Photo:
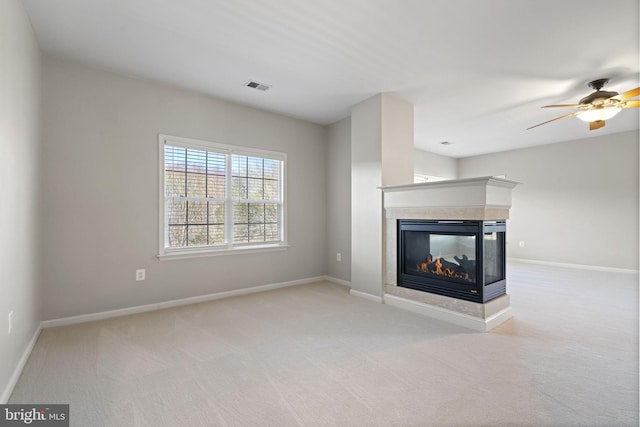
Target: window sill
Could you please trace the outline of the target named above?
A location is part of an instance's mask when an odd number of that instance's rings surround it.
[[[192,251],[178,251],[166,252],[157,256],[161,261],[183,259],[208,257],[255,253],[261,253],[279,251],[285,251],[290,245],[282,244],[276,244],[274,245],[250,246],[235,247],[231,249],[227,248],[221,249],[191,250]]]

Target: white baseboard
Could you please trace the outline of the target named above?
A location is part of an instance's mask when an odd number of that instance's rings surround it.
[[[362,298],[378,303],[383,303],[383,298],[367,293],[355,290],[351,288],[351,282],[346,280],[340,279],[330,276],[325,276],[326,280],[349,288],[349,294],[357,297]]]
[[[490,330],[498,326],[513,317],[512,308],[513,307],[509,306],[504,309],[485,319],[485,332]]]
[[[330,282],[338,284],[349,288],[349,295],[355,296],[369,300],[378,303],[383,303],[382,297],[380,297],[367,293],[355,290],[351,288],[352,284],[350,281],[345,280],[337,278],[330,276],[325,276],[324,279]]]
[[[324,276],[324,279],[333,283],[344,286],[350,288],[351,288],[351,283],[352,282],[341,279],[340,279],[330,276]]]
[[[384,303],[389,305],[436,319],[481,332],[487,332],[512,317],[512,309],[510,306],[491,316],[485,319],[426,304],[388,294],[384,294]]]
[[[216,293],[163,302],[125,308],[101,312],[43,321],[41,326],[44,328],[69,325],[99,320],[116,317],[181,306],[236,296],[272,290],[287,287],[306,284],[325,280],[329,280],[324,276],[318,276],[309,278],[291,281],[258,286],[254,287]]]
[[[39,324],[27,346],[24,351],[15,368],[0,398],[0,404],[6,404],[8,401],[11,395],[28,360],[40,334],[42,328],[42,324]]]
[[[547,261],[527,259],[516,258],[508,257],[507,261],[517,262],[531,264],[544,265],[561,267],[578,269],[619,273],[635,274],[639,273],[639,270],[629,269],[616,268],[601,266],[588,265],[578,264],[562,263]]]
[[[362,298],[378,303],[383,303],[383,298],[367,293],[360,291],[355,290],[351,288],[351,282],[346,280],[340,279],[330,276],[325,276],[325,280],[344,286],[349,288],[349,294],[357,297]]]
[[[383,298],[378,296],[363,292],[352,289],[350,289],[349,293],[351,295],[366,299],[375,302],[379,303],[383,303]]]

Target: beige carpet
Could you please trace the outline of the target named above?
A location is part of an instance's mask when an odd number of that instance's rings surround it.
[[[515,318],[488,333],[478,333],[349,295],[347,288],[324,282],[102,321],[43,330],[9,403],[70,403],[72,426],[557,426],[638,426],[638,276],[511,263],[507,273]]]

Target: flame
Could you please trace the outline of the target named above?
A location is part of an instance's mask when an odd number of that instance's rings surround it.
[[[440,257],[436,259],[435,263],[436,269],[435,274],[440,275],[445,275],[445,274],[442,270],[442,264],[441,259]]]
[[[464,273],[458,272],[448,267],[443,268],[443,257],[437,257],[434,262],[430,254],[425,261],[418,263],[417,268],[416,268],[418,272],[434,274],[435,275],[442,276],[470,281],[471,279],[469,273],[467,272]]]

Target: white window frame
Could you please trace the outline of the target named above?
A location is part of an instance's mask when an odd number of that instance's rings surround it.
[[[159,134],[158,140],[159,178],[159,230],[158,241],[159,249],[158,258],[162,260],[236,254],[284,250],[288,247],[287,241],[286,174],[287,154],[253,148],[230,145],[195,139]],[[167,213],[165,209],[165,144],[182,147],[227,154],[227,170],[225,208],[225,229],[226,243],[219,245],[173,248],[165,247],[168,236],[166,227],[167,223]],[[280,179],[281,205],[279,221],[280,238],[279,242],[257,243],[234,243],[233,234],[233,201],[231,191],[231,154],[272,159],[281,161],[281,175]]]

